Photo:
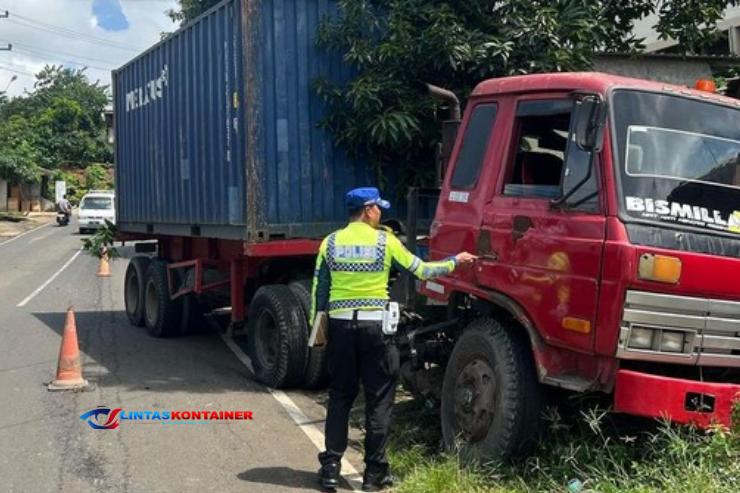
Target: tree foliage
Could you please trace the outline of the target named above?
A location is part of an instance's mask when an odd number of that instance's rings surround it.
[[[714,29],[726,6],[735,5],[736,1],[698,0],[513,0],[503,2],[486,0],[339,0],[339,16],[322,22],[318,40],[326,49],[342,52],[345,61],[353,66],[356,75],[348,84],[338,87],[324,81],[317,82],[318,90],[332,109],[325,123],[337,140],[354,154],[367,156],[381,173],[386,166],[404,163],[408,176],[399,178],[403,185],[429,182],[436,144],[439,140],[438,113],[433,106],[439,104],[417,90],[417,81],[426,81],[449,89],[459,96],[467,96],[477,83],[487,78],[530,73],[589,70],[595,52],[639,52],[643,42],[632,35],[634,22],[650,14],[659,15],[655,28],[661,37],[676,37],[684,51],[697,51],[714,40]]]
[[[38,136],[33,125],[25,118],[21,116],[14,116],[0,125],[0,177],[15,183],[24,182],[34,182],[39,179],[40,171],[37,164],[40,158]]]
[[[47,66],[37,74],[34,89],[20,97],[0,100],[0,173],[0,177],[16,181],[37,181],[41,168],[51,170],[64,166],[71,166],[84,169],[92,163],[101,162],[106,163],[112,161],[112,149],[105,139],[105,128],[102,113],[110,101],[108,87],[88,81],[83,70],[71,69],[58,66]]]
[[[175,22],[178,22],[181,26],[194,19],[212,7],[221,2],[221,0],[178,0],[179,8],[178,10],[172,9],[168,10],[166,13],[170,19]]]

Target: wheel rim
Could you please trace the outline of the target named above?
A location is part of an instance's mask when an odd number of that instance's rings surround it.
[[[495,372],[487,360],[481,357],[476,357],[463,368],[456,379],[454,393],[454,414],[458,429],[462,432],[464,438],[470,443],[475,443],[484,439],[488,434],[496,409],[496,387]]]
[[[135,272],[134,272],[128,277],[125,289],[126,302],[126,306],[129,313],[133,314],[137,312],[139,308],[139,298],[140,294],[139,279]]]
[[[145,300],[145,314],[147,322],[151,326],[155,326],[158,319],[158,313],[159,305],[156,287],[153,282],[149,282],[146,287]]]
[[[270,369],[274,367],[278,358],[278,352],[279,340],[277,323],[272,315],[268,311],[263,311],[259,316],[256,325],[255,341],[258,355],[264,367]]]

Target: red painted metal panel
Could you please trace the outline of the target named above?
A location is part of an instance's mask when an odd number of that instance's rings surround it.
[[[322,241],[312,240],[287,240],[285,241],[273,241],[266,243],[245,243],[243,255],[249,257],[279,257],[302,256],[316,255]]]
[[[704,429],[715,422],[730,427],[733,403],[740,397],[740,385],[700,382],[658,376],[623,370],[617,371],[614,407],[616,411],[640,416],[661,418],[666,417],[675,422],[696,425]],[[714,396],[714,408],[705,412],[699,412],[686,410],[687,395],[693,393]]]

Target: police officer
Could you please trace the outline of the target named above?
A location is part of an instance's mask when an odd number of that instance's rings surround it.
[[[386,445],[399,368],[399,354],[390,337],[384,335],[381,327],[382,313],[389,300],[388,283],[391,266],[423,279],[448,275],[459,265],[472,263],[477,257],[466,252],[435,262],[424,262],[408,251],[396,237],[379,226],[382,209],[389,209],[390,203],[380,198],[377,188],[357,188],[345,194],[350,220],[348,226],[331,234],[322,242],[317,260],[313,287],[311,321],[319,310],[329,313],[327,356],[328,369],[331,379],[325,433],[325,451],[319,454],[319,479],[322,486],[330,489],[338,487],[342,457],[347,447],[349,415],[361,381],[365,392],[366,409],[365,460],[366,467],[363,478],[362,491],[376,491],[394,484],[386,455]]]

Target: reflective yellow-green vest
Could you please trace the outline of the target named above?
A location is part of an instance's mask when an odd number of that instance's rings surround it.
[[[408,272],[420,279],[426,279],[443,276],[452,272],[458,264],[454,256],[441,261],[424,262],[407,250],[403,244],[390,232],[380,229],[376,229],[364,222],[356,221],[326,237],[320,246],[315,269],[312,293],[311,321],[313,322],[316,312],[325,311],[331,314],[354,310],[379,310],[384,308],[389,301],[388,288],[389,275],[392,267],[404,272]]]

